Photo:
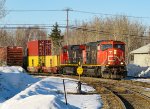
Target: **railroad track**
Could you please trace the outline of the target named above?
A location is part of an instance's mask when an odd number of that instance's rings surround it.
[[[100,85],[99,82],[95,82],[93,83],[92,84],[92,85],[96,90],[98,93],[99,94],[101,95],[103,102],[103,109],[127,109],[124,103],[123,101],[122,103],[122,101],[118,95],[109,89],[105,87]],[[91,84],[90,82],[89,86]]]
[[[101,95],[102,99],[103,99],[104,107],[103,109],[150,109],[150,97],[149,97],[145,95],[140,92],[137,91],[135,91],[139,89],[134,89],[134,90],[131,88],[124,82],[124,84],[120,84],[122,83],[122,81],[114,80],[110,80],[97,78],[83,77],[82,76],[82,81],[87,83],[95,88],[97,92]],[[75,78],[77,78],[76,76]]]
[[[109,90],[113,91],[116,95],[118,95],[125,105],[127,109],[150,109],[150,104],[149,106],[150,102],[150,98],[136,91],[131,90],[129,87],[125,87],[118,85],[119,86],[111,85],[107,85],[105,84],[106,87],[110,89]]]

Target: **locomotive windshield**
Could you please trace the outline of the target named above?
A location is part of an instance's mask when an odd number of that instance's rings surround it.
[[[102,44],[101,46],[101,50],[105,50],[111,48],[112,48],[112,44]]]
[[[124,51],[125,49],[125,45],[123,44],[114,44],[114,48],[116,48],[120,49]]]

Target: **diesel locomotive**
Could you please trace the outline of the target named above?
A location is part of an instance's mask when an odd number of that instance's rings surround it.
[[[105,78],[111,78],[113,79],[122,78],[126,77],[127,73],[125,59],[125,43],[120,41],[106,40],[101,40],[103,41],[91,42],[86,44],[80,45],[72,45],[64,46],[62,49],[62,51],[60,57],[60,69],[62,73],[72,73],[76,74],[76,70],[78,66],[82,66],[84,70],[83,73],[83,75],[93,76]]]

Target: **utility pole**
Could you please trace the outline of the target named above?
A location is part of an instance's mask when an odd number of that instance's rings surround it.
[[[68,8],[67,8],[63,11],[66,11],[67,15],[67,20],[66,18],[67,23],[66,27],[67,31],[65,39],[67,41],[67,45],[68,45],[68,41],[69,29],[69,11],[74,11],[72,9]]]

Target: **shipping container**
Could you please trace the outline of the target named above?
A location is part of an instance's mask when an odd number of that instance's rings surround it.
[[[50,57],[51,53],[51,41],[49,40],[36,40],[28,42],[27,46],[28,48],[28,56],[44,56],[49,55]]]
[[[59,56],[55,56],[57,55],[53,56],[28,56],[28,68],[27,68],[29,72],[50,72],[48,73],[52,72],[55,72],[56,74],[57,70],[58,65],[59,67],[60,61]]]
[[[45,66],[45,56],[28,56],[28,66],[31,67],[44,66]]]
[[[22,66],[23,64],[23,48],[21,47],[11,46],[13,47],[8,46],[10,47],[0,47],[0,61],[1,65],[17,66]]]
[[[45,56],[46,62],[45,61],[45,66],[42,67],[43,71],[46,72],[58,73],[58,67],[60,64],[60,56],[55,55],[53,56]]]
[[[28,65],[27,70],[30,72],[41,72],[42,71],[42,67],[45,66],[45,56],[28,56]]]
[[[28,67],[37,67],[38,65],[38,56],[28,56]]]
[[[45,56],[46,60],[45,66],[48,67],[54,67],[59,66],[60,62],[59,56],[55,55],[53,56],[47,56],[46,57]]]

